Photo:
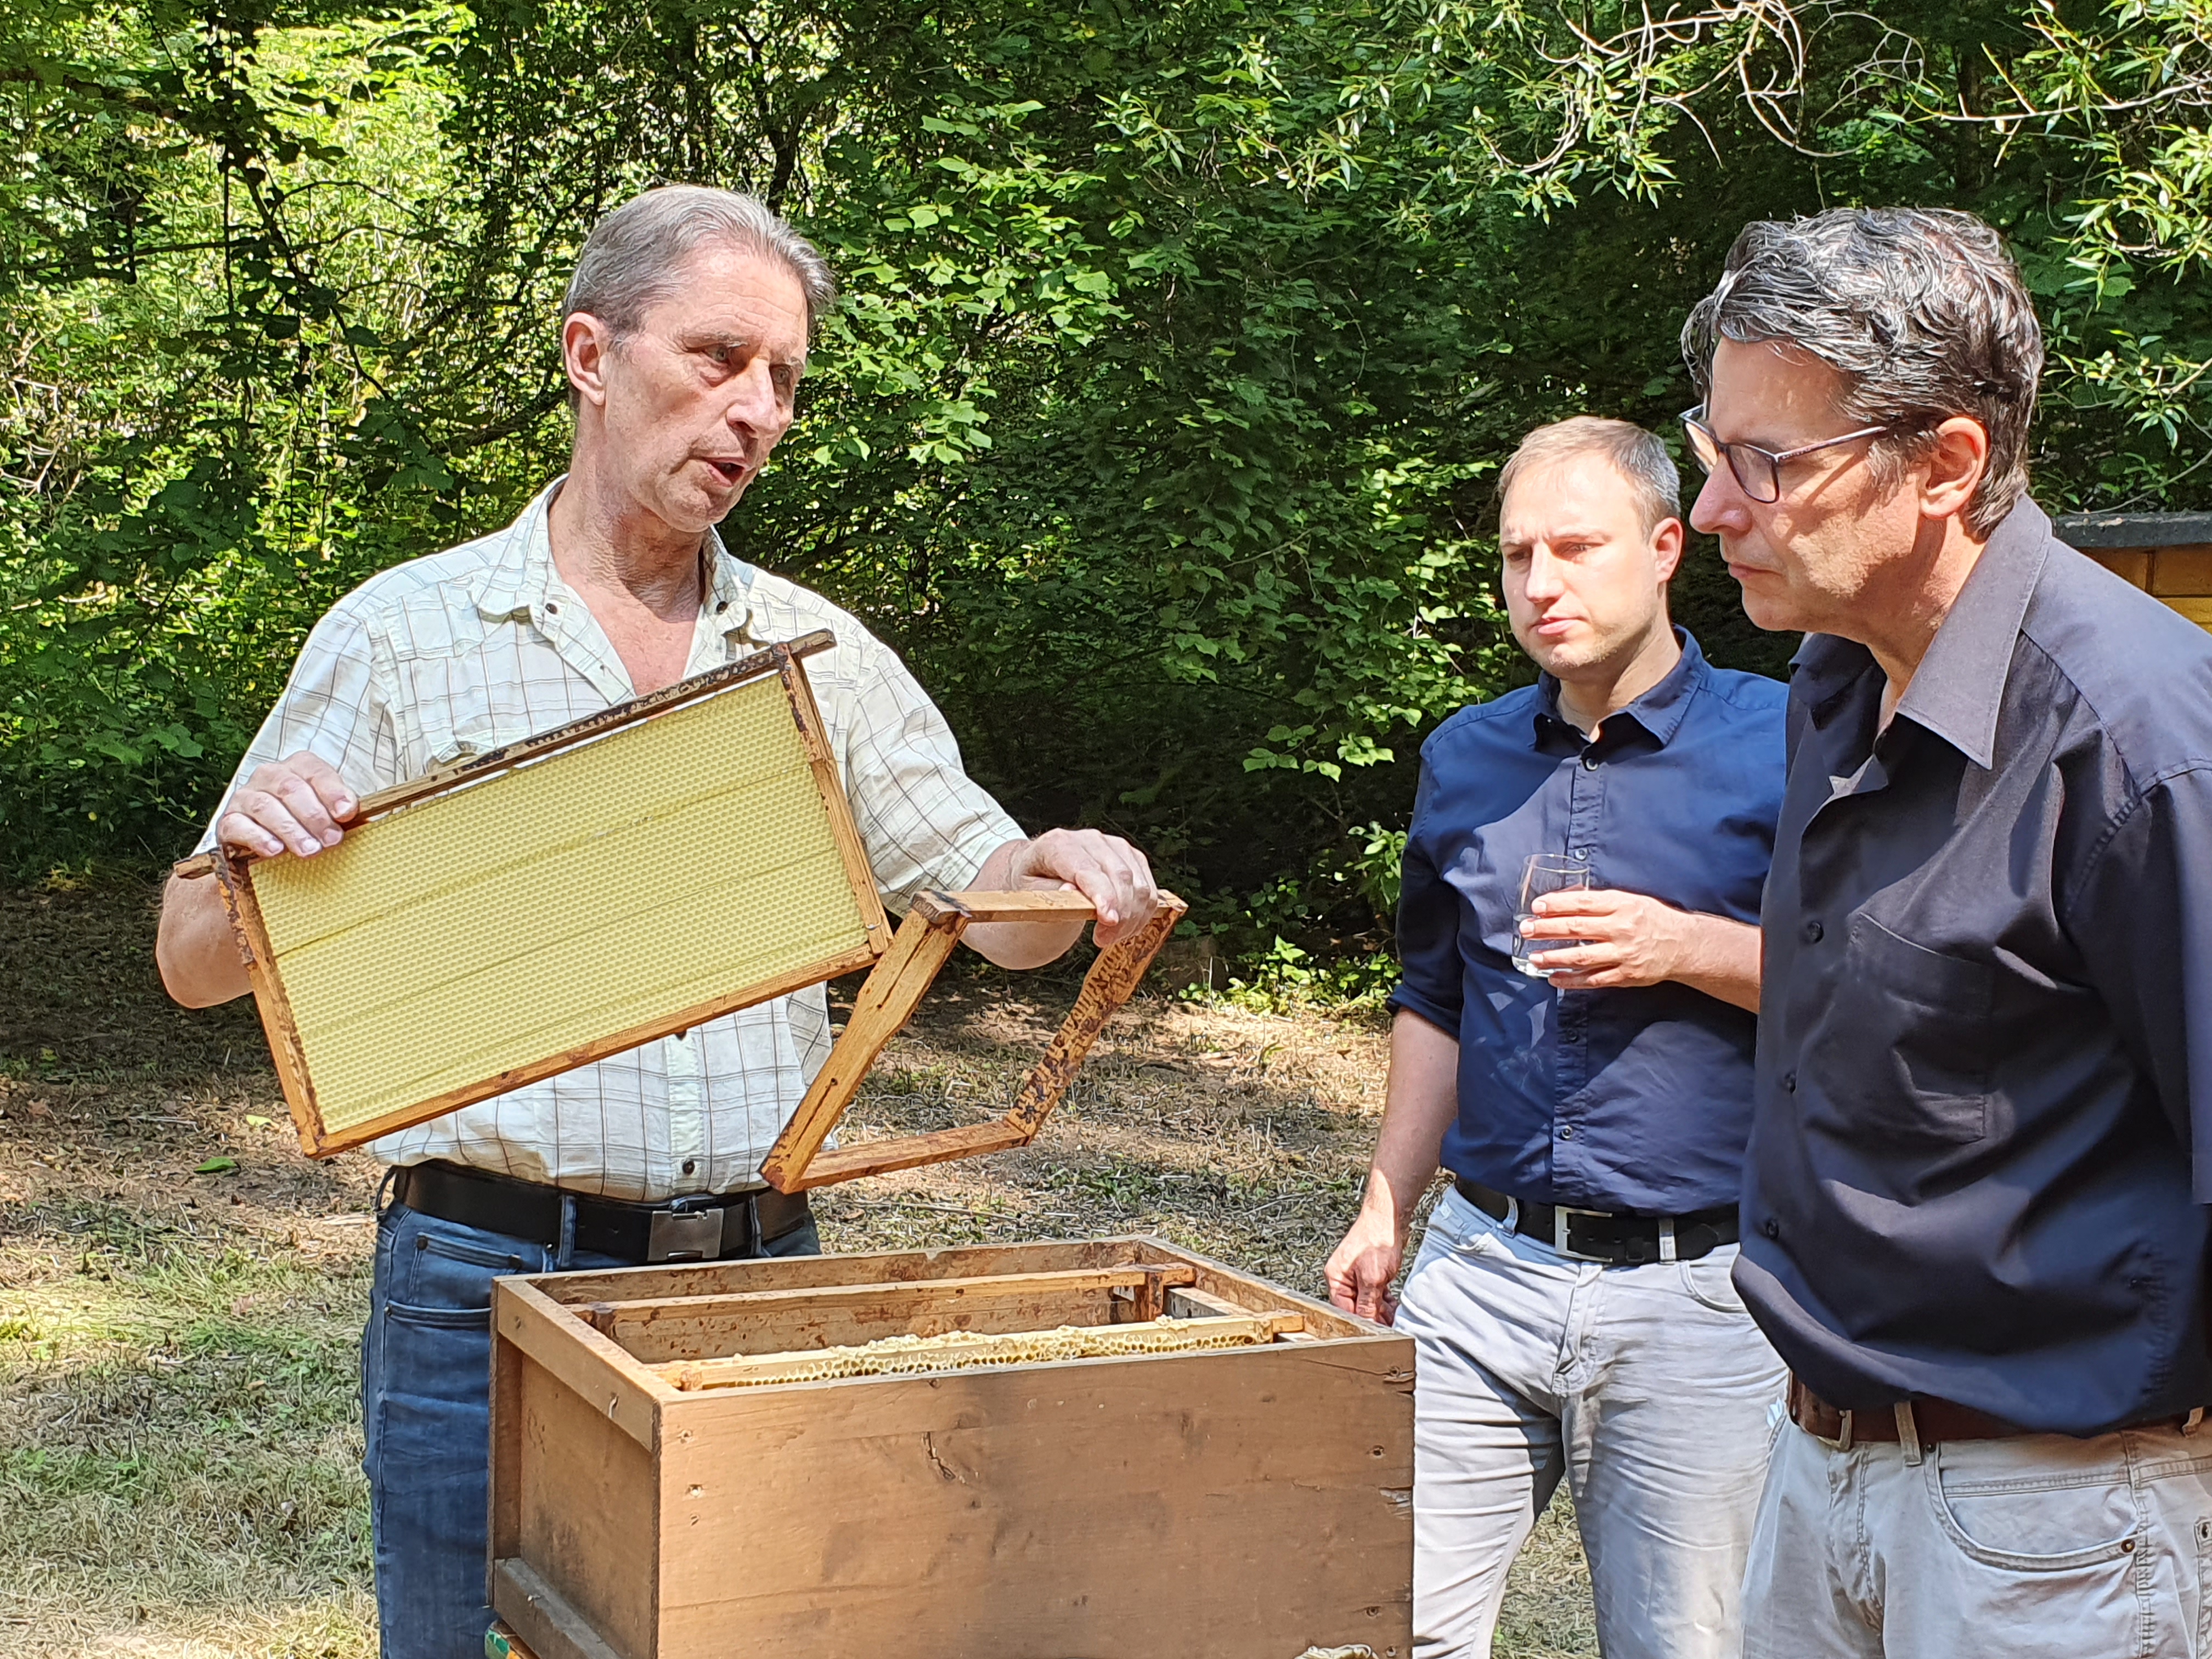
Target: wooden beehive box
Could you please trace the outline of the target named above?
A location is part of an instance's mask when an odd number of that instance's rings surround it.
[[[738,1659],[738,1656],[896,1656],[898,1659],[1293,1659],[1310,1648],[1367,1647],[1380,1659],[1410,1655],[1412,1340],[1149,1237],[896,1253],[743,1261],[503,1279],[495,1290],[491,1580],[494,1607],[539,1659]],[[1090,1328],[1097,1344],[1237,1340],[1237,1345],[814,1380],[760,1381],[823,1367],[823,1350],[891,1336],[977,1333],[977,1347],[1033,1350],[1061,1327]]]

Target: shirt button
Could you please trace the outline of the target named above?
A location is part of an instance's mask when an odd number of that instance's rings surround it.
[[[1782,1087],[1786,1093],[1795,1094],[1796,1088],[1796,1079],[1794,1071],[1784,1073],[1780,1079]]]
[[[1582,757],[1582,764],[1584,770],[1595,771],[1600,764],[1599,757],[1592,751],[1585,750]]]
[[[1770,1217],[1761,1224],[1760,1230],[1764,1236],[1771,1240],[1778,1240],[1780,1230],[1778,1221]]]
[[[696,1174],[696,1160],[687,1159],[683,1164],[681,1167],[683,1175],[689,1176]]]
[[[1802,931],[1804,940],[1809,944],[1819,944],[1824,936],[1824,927],[1820,921],[1817,919],[1806,921]]]
[[[1561,1126],[1558,1132],[1559,1139],[1571,1140],[1575,1136],[1575,1130],[1571,1125]]]

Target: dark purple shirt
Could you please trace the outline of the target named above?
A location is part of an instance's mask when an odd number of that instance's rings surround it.
[[[1885,730],[1875,735],[1885,676],[1864,647],[1828,636],[1808,637],[1790,690],[1790,780],[1764,910],[1765,977],[1739,1288],[1781,1356],[1818,1392],[1844,1408],[1875,1408],[1916,1393],[1960,1401],[2032,1428],[2081,1435],[2212,1402],[2203,1307],[2212,1143],[2212,637],[2054,538],[2044,514],[2023,501],[1990,542]]]

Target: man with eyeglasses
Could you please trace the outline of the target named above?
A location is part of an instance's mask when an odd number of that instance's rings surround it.
[[[1808,634],[1790,688],[1789,781],[1762,916],[1765,975],[1737,1286],[1793,1374],[1746,1582],[1744,1656],[2204,1655],[2212,1616],[2212,1432],[2199,1428],[2212,1389],[2205,1313],[2212,1085],[2212,639],[2058,541],[2025,489],[2042,342],[2029,295],[1994,232],[1959,212],[1850,210],[1747,228],[1684,331],[1684,353],[1708,400],[1685,423],[1707,476],[1691,521],[1717,538],[1754,623]]]

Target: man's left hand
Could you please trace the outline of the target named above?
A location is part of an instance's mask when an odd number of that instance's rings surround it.
[[[1146,855],[1123,839],[1093,830],[1054,829],[1017,848],[1008,872],[1011,884],[1033,888],[1072,887],[1091,901],[1097,913],[1094,942],[1102,950],[1130,936],[1151,920],[1158,908],[1158,893]]]
[[[1604,889],[1554,892],[1539,896],[1534,904],[1535,915],[1522,926],[1531,962],[1544,969],[1555,988],[1577,990],[1648,986],[1681,977],[1697,953],[1700,918],[1642,894]],[[1543,940],[1578,940],[1575,945],[1540,949]]]

